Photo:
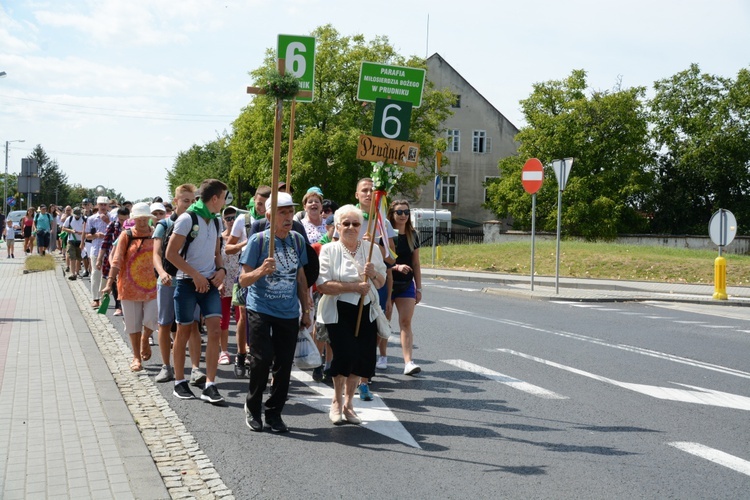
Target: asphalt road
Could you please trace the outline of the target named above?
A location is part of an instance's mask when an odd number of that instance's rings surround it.
[[[322,498],[501,498],[746,498],[750,476],[750,384],[750,312],[743,308],[661,303],[561,303],[516,299],[482,292],[478,283],[425,281],[425,300],[415,313],[415,358],[424,370],[418,377],[405,377],[397,336],[391,338],[388,370],[377,376],[371,390],[381,398],[372,403],[357,402],[359,414],[370,418],[365,425],[332,427],[324,411],[328,398],[325,385],[306,382],[310,372],[298,372],[283,416],[293,432],[285,435],[255,434],[246,427],[242,407],[248,381],[235,379],[231,366],[220,366],[219,387],[228,404],[218,408],[197,400],[183,402],[171,396],[172,384],[158,384],[172,408],[191,431],[237,498]],[[156,345],[153,359],[144,364],[152,377],[161,366]],[[123,321],[112,318],[119,329]]]

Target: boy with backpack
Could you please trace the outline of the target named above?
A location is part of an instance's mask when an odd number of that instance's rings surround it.
[[[181,399],[195,398],[184,376],[185,349],[194,319],[195,304],[199,306],[207,327],[208,337],[206,352],[207,377],[205,387],[201,394],[201,399],[216,405],[224,401],[215,384],[219,355],[221,328],[220,322],[222,313],[220,296],[218,288],[222,283],[226,274],[220,250],[220,224],[217,217],[225,203],[228,187],[217,179],[206,179],[200,186],[200,199],[191,205],[186,212],[177,218],[166,249],[166,259],[177,268],[174,299],[176,320],[178,325],[173,348],[175,375],[175,386],[173,395]]]
[[[174,380],[174,369],[170,362],[171,356],[171,328],[175,319],[174,298],[175,285],[174,276],[164,269],[165,252],[168,241],[168,236],[172,233],[174,221],[188,209],[195,200],[196,187],[192,184],[179,185],[175,190],[174,204],[175,210],[171,216],[161,220],[157,223],[153,234],[154,242],[153,265],[157,275],[158,342],[163,364],[161,370],[155,378],[155,382],[162,383]],[[190,380],[191,385],[197,385],[205,383],[206,376],[199,369],[201,353],[201,340],[198,324],[200,313],[196,311],[188,344],[188,348],[192,365]]]

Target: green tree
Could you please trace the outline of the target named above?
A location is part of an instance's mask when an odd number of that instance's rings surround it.
[[[39,143],[26,158],[30,159],[34,159],[38,162],[40,183],[40,192],[37,194],[32,194],[32,205],[57,203],[62,204],[67,200],[70,188],[67,183],[67,175],[62,172],[57,161],[50,158]]]
[[[313,102],[296,105],[292,175],[292,185],[299,187],[295,195],[299,199],[307,187],[320,186],[327,197],[342,203],[352,201],[357,179],[369,175],[372,170],[370,163],[355,159],[359,134],[369,134],[372,129],[373,105],[356,100],[360,66],[362,60],[403,66],[424,67],[424,60],[416,57],[406,58],[398,54],[385,37],[378,37],[368,42],[362,35],[342,36],[329,24],[318,28],[311,34],[316,37],[316,61]],[[243,110],[235,122],[230,148],[232,155],[231,178],[250,188],[248,195],[259,185],[270,184],[272,165],[275,102],[269,97],[259,94]],[[448,90],[437,91],[428,83],[424,92],[422,106],[413,110],[409,140],[419,143],[422,166],[417,169],[407,169],[396,189],[405,194],[413,193],[429,175],[442,122],[448,115],[453,96]],[[250,72],[258,87],[263,85],[269,71],[276,67],[275,50],[268,50],[263,66]],[[290,106],[285,102],[282,147],[281,178],[285,180]]]
[[[531,96],[520,102],[527,124],[516,137],[520,144],[518,156],[506,158],[499,162],[501,179],[488,185],[488,207],[502,217],[513,217],[515,229],[529,229],[531,225],[531,197],[522,188],[521,171],[526,159],[537,157],[546,165],[551,165],[552,160],[568,157],[575,159],[564,194],[562,220],[566,234],[593,239],[610,239],[622,232],[638,232],[645,228],[646,220],[640,213],[644,190],[652,187],[651,174],[648,169],[652,162],[647,129],[647,114],[643,100],[645,89],[641,87],[624,89],[618,86],[611,91],[587,90],[586,75],[583,70],[574,70],[567,79],[535,84]],[[545,184],[537,194],[537,226],[540,230],[555,231],[557,223],[557,182],[551,168],[545,168]]]
[[[650,210],[653,214],[653,227],[655,232],[678,234],[705,234],[710,215],[720,208],[731,210],[739,220],[750,220],[750,129],[750,72],[746,67],[740,70],[735,80],[702,73],[697,64],[692,64],[688,69],[655,83],[655,95],[650,104],[653,126],[652,135],[656,149],[659,153],[655,171],[655,183],[648,200]]]
[[[167,181],[170,188],[170,197],[178,185],[189,183],[199,186],[204,179],[215,178],[228,183],[231,191],[236,192],[236,183],[230,182],[231,154],[229,148],[229,137],[225,134],[201,146],[194,145],[189,149],[178,154],[172,169],[167,172]]]

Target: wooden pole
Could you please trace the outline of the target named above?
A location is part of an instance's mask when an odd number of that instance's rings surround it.
[[[366,263],[371,262],[373,250],[376,244],[374,240],[374,235],[377,224],[373,223],[375,210],[379,200],[378,190],[373,193],[373,199],[371,203],[368,218],[367,234],[369,237],[371,243]],[[358,315],[355,330],[355,337],[358,337],[359,329],[363,312],[364,301],[363,297],[360,297]],[[365,276],[364,281],[369,279]]]
[[[293,147],[295,124],[296,98],[293,98],[291,104],[290,122],[288,151],[287,166],[286,179],[287,193],[291,193],[291,174],[293,155]]]

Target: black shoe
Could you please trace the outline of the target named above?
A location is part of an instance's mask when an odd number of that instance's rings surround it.
[[[253,415],[247,407],[247,403],[245,403],[246,424],[252,431],[257,432],[263,432],[263,424],[262,419],[260,413]]]
[[[76,275],[72,275],[67,278],[72,281],[73,281],[77,280],[77,276]]]
[[[246,365],[246,355],[240,354],[238,353],[235,359],[234,370],[235,376],[238,378],[246,378],[248,369]]]
[[[84,273],[80,276],[83,278],[89,277],[90,275],[89,271],[84,271]]]
[[[201,396],[201,400],[207,401],[212,404],[216,404],[224,402],[224,398],[220,394],[215,384],[214,384],[207,387],[202,391]]]
[[[320,382],[323,380],[323,365],[322,365],[313,369],[312,374],[313,381]]]
[[[269,430],[274,433],[284,433],[289,432],[289,429],[283,421],[280,415],[270,415],[266,414],[266,422],[264,428],[265,430]]]
[[[187,381],[184,381],[175,385],[173,392],[174,396],[180,399],[194,399],[195,397],[190,388]]]
[[[328,368],[323,370],[323,377],[322,381],[325,383],[330,383],[332,382],[332,378],[330,374],[330,368]]]

